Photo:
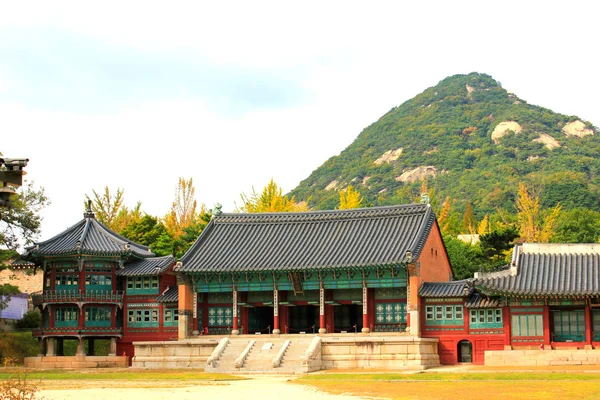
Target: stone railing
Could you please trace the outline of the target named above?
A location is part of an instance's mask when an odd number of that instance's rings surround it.
[[[226,337],[220,340],[217,346],[213,351],[212,354],[208,357],[207,362],[206,361],[207,366],[214,367],[216,362],[221,356],[227,345],[229,341],[230,340]]]
[[[248,344],[244,350],[240,355],[235,361],[234,366],[236,368],[242,368],[246,358],[247,358],[249,352],[254,345],[256,341],[257,340],[251,340]]]
[[[277,355],[273,358],[272,363],[272,368],[276,368],[280,367],[282,359],[287,349],[291,342],[290,340],[285,340],[285,341],[282,346]]]
[[[322,339],[319,336],[315,336],[312,341],[305,353],[300,358],[302,366],[308,366],[311,360],[315,360],[320,356]]]

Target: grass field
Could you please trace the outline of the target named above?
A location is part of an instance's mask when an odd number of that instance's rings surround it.
[[[368,397],[377,397],[393,399],[451,400],[462,398],[484,398],[488,400],[512,399],[542,400],[556,399],[567,400],[600,399],[600,374],[595,372],[582,372],[578,371],[560,372],[543,371],[535,372],[503,372],[434,373],[404,374],[385,373],[367,374],[345,373],[329,373],[310,375],[298,379],[293,383],[309,385],[332,394],[351,394]]]
[[[224,381],[246,379],[247,378],[225,374],[205,373],[201,371],[187,370],[146,370],[124,369],[106,369],[102,370],[94,369],[71,371],[61,370],[30,370],[26,371],[28,379],[41,381],[43,382],[54,381],[91,383],[95,381],[111,381],[117,386],[121,386],[126,382],[135,381],[139,382],[142,381],[155,382],[159,384],[162,382],[177,381],[181,382],[192,381]],[[23,372],[25,369],[11,368],[0,369],[0,380],[8,379],[13,376],[19,371]]]
[[[491,371],[482,367],[462,372],[431,372],[406,374],[385,372],[375,373],[358,373],[354,371],[317,373],[290,379],[291,384],[313,387],[331,394],[350,394],[371,398],[432,400],[446,400],[464,398],[483,398],[487,400],[506,399],[547,400],[551,399],[572,400],[600,399],[600,369],[596,368],[585,369],[577,368],[558,371],[547,370],[510,372],[505,370]],[[205,384],[209,382],[223,382],[249,379],[248,377],[189,370],[163,370],[115,369],[97,370],[65,371],[56,370],[40,371],[27,371],[27,379],[39,382],[41,388],[70,390],[100,388],[177,388]],[[23,372],[23,369],[0,368],[0,381],[11,378],[18,371]],[[252,377],[255,381],[259,384],[261,377]]]

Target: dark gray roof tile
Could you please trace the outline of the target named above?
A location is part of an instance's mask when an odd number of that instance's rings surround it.
[[[473,292],[466,302],[464,307],[471,308],[496,308],[501,306],[501,300],[497,297],[490,297],[484,296],[476,292]]]
[[[160,295],[156,298],[156,301],[160,303],[174,303],[178,302],[178,286],[169,286],[167,290],[166,290]]]
[[[63,232],[46,241],[40,242],[33,246],[28,247],[23,257],[29,259],[57,255],[87,254],[94,255],[122,256],[133,255],[139,257],[150,257],[154,255],[148,247],[133,242],[111,230],[96,220],[93,213],[88,212],[84,214],[84,219],[80,221]]]
[[[424,282],[419,289],[419,296],[427,298],[438,298],[465,297],[473,291],[469,284],[469,280],[459,280],[461,281],[439,282]],[[469,291],[465,294],[465,288]]]
[[[600,254],[555,254],[533,253],[523,253],[519,255],[517,274],[498,277],[475,279],[475,286],[485,293],[529,297],[558,296],[595,296],[600,295]]]
[[[168,256],[147,258],[126,264],[125,268],[117,271],[117,276],[138,276],[159,275],[165,272],[166,270],[175,265],[177,260],[174,256],[170,255]]]
[[[429,205],[413,204],[397,206],[365,208],[361,209],[291,213],[224,214],[213,218],[195,243],[182,258],[182,272],[217,272],[293,270],[338,267],[357,267],[400,264],[408,250],[412,251],[414,259],[418,259],[436,218]]]

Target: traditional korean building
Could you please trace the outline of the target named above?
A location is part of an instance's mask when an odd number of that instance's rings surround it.
[[[271,333],[405,332],[408,328],[413,335],[419,335],[419,303],[418,290],[422,282],[449,281],[452,277],[452,271],[434,214],[427,203],[395,206],[345,210],[296,213],[223,214],[214,217],[175,269],[179,279],[179,339],[189,337],[192,332],[213,335]]]
[[[43,292],[31,296],[35,307],[39,307],[42,314],[42,328],[33,332],[40,341],[40,357],[62,355],[64,340],[77,340],[77,356],[94,355],[94,339],[110,339],[109,355],[120,355],[131,350],[131,340],[165,340],[177,336],[177,317],[173,310],[176,306],[168,299],[169,287],[175,287],[175,278],[171,271],[177,262],[174,257],[155,257],[148,247],[134,243],[112,231],[96,220],[93,212],[88,208],[83,219],[55,237],[27,248],[23,258],[32,262],[44,271]],[[84,347],[87,340],[87,353]]]
[[[444,283],[424,283],[419,290],[424,306],[421,323],[424,337],[439,337],[439,352],[441,364],[453,364],[459,362],[489,363],[491,351],[495,358],[510,357],[512,350],[591,350],[600,344],[600,246],[596,244],[545,244],[525,243],[515,247],[511,265],[504,271],[486,274],[479,274],[473,279]],[[546,351],[542,354],[530,355],[534,362],[551,361],[552,353]],[[577,354],[572,352],[560,353],[563,362],[577,361]],[[592,364],[600,359],[596,352],[581,355]],[[502,361],[509,364],[517,361]]]

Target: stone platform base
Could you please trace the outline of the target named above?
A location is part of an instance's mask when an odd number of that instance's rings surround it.
[[[437,339],[419,338],[407,335],[371,333],[367,334],[352,334],[292,335],[249,335],[229,336],[229,342],[224,359],[232,362],[245,347],[250,340],[255,339],[267,340],[272,337],[272,342],[290,339],[292,348],[285,353],[283,363],[295,371],[309,372],[326,369],[374,369],[383,368],[393,370],[421,370],[440,365]],[[206,361],[222,337],[214,336],[179,341],[157,342],[135,342],[135,356],[132,360],[132,367],[157,368],[207,368]],[[321,340],[320,350],[309,361],[307,365],[302,365],[299,356],[307,350],[310,339],[307,343],[299,344],[299,338],[309,339],[314,336],[319,336]],[[248,356],[248,365],[251,365],[259,350],[253,350]],[[268,367],[264,372],[274,373],[282,369]],[[238,371],[234,369],[226,372],[241,372],[243,368]],[[295,370],[290,363],[298,363]],[[225,364],[225,360],[219,360],[220,364]],[[296,356],[291,354],[300,350]]]
[[[94,368],[107,368],[120,367],[124,368],[128,367],[128,356],[42,356],[40,357],[26,357],[24,360],[24,364],[27,368],[50,369],[71,369]]]
[[[151,368],[195,368],[204,369],[206,366],[206,361],[218,343],[220,336],[214,336],[214,338],[206,339],[192,339],[177,341],[147,342],[135,342],[135,355],[132,360],[132,367]]]
[[[509,350],[485,351],[485,358],[484,365],[489,366],[551,366],[574,365],[596,365],[600,364],[600,350],[568,349],[570,350]]]
[[[330,337],[322,336],[322,348],[321,369],[371,369],[378,368],[394,370],[421,370],[441,365],[438,353],[438,340],[399,335],[395,336],[379,336],[375,333],[370,335]]]

